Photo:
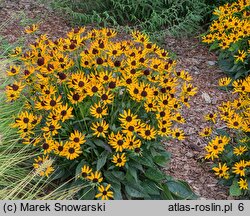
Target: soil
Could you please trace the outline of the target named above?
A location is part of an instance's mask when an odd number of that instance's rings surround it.
[[[178,62],[177,70],[186,70],[193,76],[193,84],[198,87],[199,91],[193,98],[191,102],[191,108],[183,111],[183,115],[186,119],[185,130],[186,138],[184,142],[174,141],[166,143],[166,149],[173,155],[169,166],[165,169],[166,173],[178,179],[187,181],[196,194],[202,199],[234,199],[228,195],[228,188],[218,184],[218,180],[211,171],[211,163],[204,160],[204,147],[208,144],[206,140],[201,138],[198,133],[203,127],[207,126],[203,116],[209,112],[214,112],[220,103],[230,98],[228,94],[219,90],[217,86],[218,79],[224,76],[216,64],[216,56],[208,51],[207,47],[201,44],[198,38],[188,38],[178,39],[170,37],[166,37],[164,44],[166,49],[176,53]],[[38,20],[40,32],[48,34],[52,38],[63,37],[71,28],[69,24],[65,18],[55,13],[45,5],[40,3],[42,1],[21,0],[17,1],[9,0],[0,0],[0,35],[10,43],[14,43],[20,38],[24,37],[24,28],[26,23],[30,24],[28,20]],[[27,42],[32,40],[34,36],[30,36],[24,40]]]

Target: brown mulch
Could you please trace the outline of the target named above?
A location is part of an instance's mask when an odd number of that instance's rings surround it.
[[[165,40],[165,48],[176,53],[178,61],[177,71],[184,69],[192,74],[193,80],[193,84],[198,87],[199,91],[193,98],[191,102],[191,108],[183,111],[183,116],[187,119],[184,130],[187,136],[184,142],[177,141],[173,141],[166,144],[166,149],[173,155],[170,164],[166,169],[166,173],[178,179],[184,180],[188,182],[196,194],[203,199],[233,199],[228,194],[228,188],[218,184],[218,180],[211,171],[211,163],[203,161],[204,152],[204,148],[208,141],[201,138],[197,133],[204,127],[208,125],[204,120],[203,116],[209,112],[214,112],[220,103],[230,98],[230,95],[217,89],[217,82],[219,78],[224,76],[215,64],[216,56],[208,51],[207,47],[201,45],[198,39],[189,38],[181,39],[176,39],[168,36]],[[71,29],[67,20],[56,14],[45,5],[29,0],[19,0],[21,1],[6,0],[0,1],[0,36],[2,36],[11,43],[16,42],[19,38],[24,36],[24,25],[20,24],[26,19],[32,19],[39,20],[40,32],[46,33],[53,38],[62,37]],[[30,40],[35,39],[30,36]]]
[[[193,189],[195,193],[203,199],[234,199],[228,195],[228,188],[218,184],[218,180],[211,171],[211,163],[204,160],[204,148],[207,144],[207,140],[199,136],[199,132],[205,127],[210,125],[204,119],[204,115],[211,112],[216,112],[216,107],[224,101],[230,100],[230,93],[225,92],[218,89],[218,79],[225,76],[216,64],[217,57],[212,53],[209,52],[208,48],[200,43],[199,39],[189,38],[178,39],[169,37],[165,39],[165,48],[176,53],[178,62],[177,70],[186,70],[192,75],[193,79],[192,83],[198,88],[198,92],[191,100],[189,109],[185,109],[182,113],[186,120],[184,127],[186,138],[183,142],[175,141],[166,144],[166,149],[173,155],[169,166],[166,170],[167,173],[176,178],[187,181]],[[222,127],[218,122],[216,125],[217,128]]]

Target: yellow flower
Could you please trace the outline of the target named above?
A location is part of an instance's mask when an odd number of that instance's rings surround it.
[[[247,190],[248,188],[248,186],[247,179],[240,178],[240,180],[238,182],[239,186],[241,190]]]
[[[108,115],[107,110],[108,110],[107,107],[106,107],[99,102],[100,103],[97,103],[91,106],[90,108],[90,112],[93,117],[98,118],[104,118],[102,117]]]
[[[87,176],[87,179],[91,181],[96,184],[99,183],[100,183],[104,180],[103,179],[102,175],[100,171],[95,171],[97,172],[92,172],[88,175],[90,176]]]
[[[245,59],[247,55],[245,51],[243,50],[239,50],[238,53],[238,55],[234,55],[235,59],[236,57],[236,62],[240,61],[243,62],[244,62],[244,58]]]
[[[183,130],[179,129],[180,128],[176,128],[172,130],[172,136],[173,138],[177,138],[179,140],[184,140],[185,138],[185,136],[183,135],[185,135]]]
[[[109,135],[109,139],[108,143],[114,148],[116,152],[121,152],[126,148],[126,144],[124,140],[124,136],[119,132],[116,134],[113,133],[113,132]]]
[[[102,200],[109,200],[111,198],[112,200],[113,196],[113,192],[109,190],[111,186],[109,183],[105,188],[103,185],[102,185],[98,187],[98,191],[101,192],[94,197],[96,198],[100,198],[100,196]]]
[[[227,176],[227,170],[229,170],[229,169],[226,164],[225,162],[223,165],[220,163],[219,162],[218,167],[211,168],[213,169],[211,170],[215,171],[215,175],[217,175],[221,178],[225,176]]]
[[[127,162],[126,158],[125,153],[122,153],[121,156],[118,152],[115,156],[114,154],[113,157],[112,162],[115,163],[116,166],[121,167],[125,166],[126,160]]]
[[[31,25],[26,27],[25,29],[25,33],[29,34],[33,33],[38,30],[38,24],[33,24]]]
[[[219,79],[218,83],[220,85],[218,86],[224,87],[222,86],[227,86],[231,83],[232,79],[228,77],[226,77]]]
[[[63,157],[64,155],[67,159],[72,160],[80,156],[81,152],[82,153],[80,145],[73,142],[66,142],[65,146],[64,144]]]
[[[44,156],[41,158],[39,155],[38,157],[34,159],[35,163],[33,163],[33,166],[35,170],[35,172],[41,176],[46,176],[48,177],[54,170],[54,168],[52,166],[53,161],[47,156],[46,157]]]
[[[216,113],[212,114],[214,113],[209,113],[205,115],[205,120],[210,121],[212,121],[214,124],[216,121],[217,114]]]
[[[245,176],[245,168],[247,165],[244,160],[240,160],[239,162],[236,162],[232,168],[233,169],[233,173],[238,174],[241,176]]]
[[[81,175],[83,178],[87,178],[90,174],[92,171],[92,170],[89,166],[85,165],[84,165],[81,170]]]
[[[69,140],[76,144],[79,144],[80,145],[85,143],[86,142],[85,137],[86,136],[77,130],[74,130],[74,132],[70,134]]]
[[[207,127],[203,128],[203,129],[200,133],[199,132],[200,136],[205,137],[210,136],[212,133],[212,128],[210,127]]]
[[[107,122],[103,120],[100,122],[98,122],[94,123],[93,121],[91,128],[93,131],[93,135],[94,135],[98,137],[102,136],[103,137],[105,138],[106,136],[105,134],[108,132],[109,124],[105,123]]]
[[[243,153],[247,151],[247,150],[246,146],[241,146],[237,147],[234,147],[233,153],[237,156],[239,156],[243,154]]]

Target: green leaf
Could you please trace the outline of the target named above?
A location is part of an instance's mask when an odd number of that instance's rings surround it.
[[[99,139],[94,139],[93,142],[98,146],[103,148],[109,152],[112,152],[112,150],[110,146],[106,143],[103,141]]]
[[[156,169],[150,168],[146,170],[145,175],[146,177],[154,181],[158,182],[164,179],[165,178],[165,174],[159,170],[155,168]]]
[[[99,170],[104,166],[107,160],[107,158],[109,154],[109,152],[105,150],[104,150],[99,157],[98,161],[97,162],[97,168],[95,169]]]
[[[86,163],[85,159],[84,159],[80,161],[76,168],[75,174],[76,178],[81,172],[81,170],[84,164],[86,164]]]
[[[160,190],[157,186],[155,182],[153,182],[150,180],[147,179],[143,181],[142,184],[143,189],[144,187],[145,192],[146,192],[151,195],[160,195]]]
[[[125,185],[125,189],[128,195],[133,198],[142,198],[146,195],[139,190],[139,189],[132,187],[128,185]]]
[[[170,181],[166,182],[167,185],[169,189],[173,195],[174,196],[178,199],[197,199],[197,195],[194,194],[194,193],[186,182],[179,180],[175,181]]]
[[[136,156],[138,157],[131,157],[131,159],[132,159],[138,163],[145,166],[149,167],[153,167],[153,166],[152,162],[147,158],[145,157]]]
[[[90,186],[85,188],[80,192],[79,193],[79,199],[82,200],[93,200],[95,197],[96,193],[94,187]]]
[[[124,181],[125,176],[124,172],[120,171],[112,171],[111,173],[118,179],[122,181],[123,179]]]
[[[215,49],[219,48],[218,42],[215,42],[210,46],[209,51],[215,50]]]
[[[160,155],[156,156],[153,158],[153,160],[154,162],[160,166],[165,167],[167,162],[169,162],[170,156],[168,157],[165,155],[166,156]]]
[[[142,165],[135,161],[131,160],[127,162],[128,167],[133,167],[137,169],[138,170],[142,171],[144,174],[144,170],[142,166]]]
[[[239,187],[237,180],[234,180],[231,186],[230,185],[230,190],[229,191],[231,196],[240,196],[242,193]]]
[[[111,185],[114,192],[114,199],[117,200],[122,200],[123,199],[121,191],[121,185],[116,183],[112,183]]]
[[[173,200],[174,199],[167,185],[168,184],[162,184],[161,187],[163,191],[162,194],[162,198],[166,200]]]

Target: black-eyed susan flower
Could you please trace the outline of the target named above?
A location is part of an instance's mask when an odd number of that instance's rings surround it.
[[[237,156],[239,156],[243,154],[247,151],[248,151],[246,147],[247,146],[237,146],[239,147],[234,147],[233,153]]]
[[[73,108],[68,106],[68,104],[65,105],[60,105],[56,108],[55,112],[58,116],[61,121],[64,122],[69,119],[73,118],[75,116],[72,114]]]
[[[128,135],[126,136],[131,136],[138,132],[139,130],[139,126],[137,124],[127,123],[125,124],[120,125],[122,126],[122,133]]]
[[[111,191],[110,190],[111,185],[109,184],[105,187],[102,185],[98,187],[98,189],[99,193],[94,197],[97,198],[101,198],[103,200],[108,200],[113,198],[113,192]]]
[[[125,137],[119,132],[116,134],[113,133],[113,132],[109,135],[108,139],[109,137],[109,139],[108,143],[114,148],[116,152],[121,152],[126,148]]]
[[[205,127],[205,129],[204,127],[200,133],[199,131],[199,135],[203,137],[207,137],[211,135],[212,133],[212,128],[210,127]]]
[[[54,140],[49,136],[44,135],[44,137],[41,143],[41,147],[43,151],[44,154],[48,154],[52,151],[54,150]]]
[[[247,166],[245,162],[245,160],[241,160],[238,162],[236,162],[232,168],[233,169],[233,173],[238,174],[240,176],[245,176],[246,166]]]
[[[25,29],[25,33],[30,34],[36,32],[38,29],[38,24],[33,24],[31,25],[26,27]]]
[[[126,111],[125,109],[122,115],[121,113],[119,119],[122,124],[130,124],[134,125],[138,122],[137,117],[137,115],[133,114],[132,113],[130,109],[129,109]]]
[[[239,50],[237,55],[234,55],[236,62],[240,61],[243,62],[244,62],[244,58],[245,59],[247,55],[245,51],[243,50]]]
[[[230,118],[228,119],[227,124],[228,127],[234,129],[240,129],[242,126],[243,121],[242,117],[237,114],[233,113],[235,114]]]
[[[69,101],[73,104],[77,104],[83,101],[83,100],[86,96],[84,93],[76,91],[72,92],[72,91],[68,94],[68,97]]]
[[[116,166],[121,167],[125,166],[125,164],[127,160],[125,154],[125,153],[120,154],[118,153],[114,155],[113,156],[112,162],[115,163]]]
[[[105,138],[107,133],[108,133],[109,124],[107,124],[105,120],[100,121],[102,122],[98,122],[94,123],[93,121],[91,128],[93,132],[93,135],[99,137],[101,136]]]
[[[85,143],[86,142],[85,137],[86,136],[77,130],[74,130],[74,132],[70,134],[69,140],[73,143],[78,144],[80,145]]]
[[[104,90],[102,91],[100,91],[98,95],[99,96],[101,100],[104,105],[109,104],[111,104],[113,102],[114,96],[112,92],[108,90],[109,91]]]
[[[209,113],[204,116],[205,118],[205,120],[210,121],[212,121],[214,124],[216,122],[217,114],[215,113]]]
[[[229,77],[224,77],[220,79],[219,79],[218,83],[220,87],[221,85],[221,87],[228,86],[232,81],[233,80]]]
[[[72,160],[76,158],[79,157],[79,156],[82,152],[80,145],[73,142],[66,142],[64,146],[63,155],[63,157],[64,155],[67,159]]]
[[[62,141],[58,142],[59,141],[54,141],[53,145],[54,143],[54,145],[53,149],[55,154],[60,155],[58,156],[63,156],[64,154],[64,143]]]
[[[47,135],[51,135],[53,136],[57,134],[58,134],[58,130],[62,127],[58,121],[49,121],[51,122],[46,122],[46,126],[44,126],[41,130],[45,132]]]
[[[140,139],[137,139],[135,135],[133,136],[126,136],[125,139],[125,145],[127,149],[132,150],[138,147],[139,148],[141,147],[142,143]]]
[[[62,104],[62,100],[61,102],[62,97],[60,96],[56,97],[55,95],[51,96],[48,96],[44,97],[45,105],[44,109],[45,108],[47,110],[53,110],[57,108],[58,106]]]
[[[215,175],[217,175],[221,178],[225,177],[226,176],[227,178],[227,172],[229,169],[229,168],[226,164],[225,162],[223,165],[220,163],[219,162],[218,167],[215,167],[211,169],[215,172]]]
[[[174,128],[171,133],[172,137],[177,139],[180,140],[184,140],[185,136],[184,131],[178,128]]]
[[[157,131],[151,126],[150,125],[146,125],[145,127],[139,129],[139,134],[143,139],[147,140],[151,140],[156,138]]]
[[[86,178],[92,173],[92,170],[89,166],[85,165],[81,168],[81,177]]]
[[[9,70],[6,71],[7,75],[10,76],[14,76],[20,73],[21,67],[19,66],[12,65],[14,66],[10,66]]]
[[[94,171],[96,172],[91,172],[87,177],[87,179],[91,181],[95,184],[100,183],[103,181],[102,173],[99,171]]]
[[[13,49],[10,55],[11,56],[15,57],[21,54],[22,52],[22,48],[21,47],[17,47]]]
[[[240,178],[240,180],[238,182],[239,186],[241,190],[247,190],[248,188],[248,184],[247,179]]]
[[[107,113],[108,108],[103,105],[99,102],[94,104],[90,107],[90,113],[93,117],[98,118],[104,118],[102,117],[108,115],[108,111]]]
[[[50,156],[45,156],[41,157],[39,156],[33,160],[36,161],[33,164],[34,170],[35,168],[35,173],[36,173],[41,176],[46,176],[48,177],[54,170],[53,166],[52,168],[53,160],[48,157]]]
[[[194,86],[190,83],[184,82],[183,86],[182,87],[182,94],[186,95],[184,94],[186,94],[190,96],[194,96],[197,92],[197,87],[192,87]]]

